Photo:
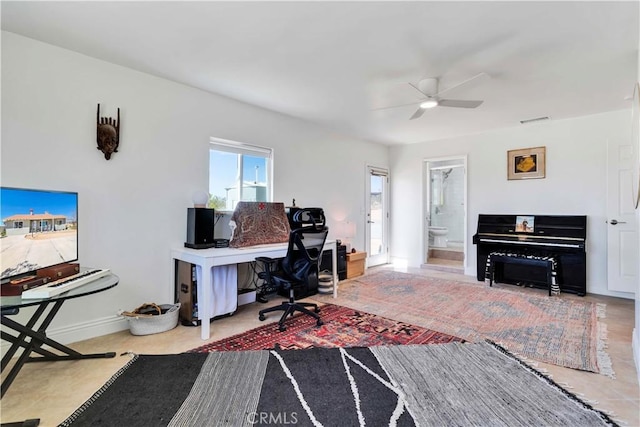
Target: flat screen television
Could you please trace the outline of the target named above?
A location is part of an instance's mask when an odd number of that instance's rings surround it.
[[[0,187],[0,280],[4,283],[12,279],[30,274],[39,269],[78,260],[78,193],[72,192]]]

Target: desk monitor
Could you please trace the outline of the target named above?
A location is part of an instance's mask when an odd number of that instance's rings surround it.
[[[78,260],[78,193],[70,192],[0,187],[0,250],[2,255],[0,259],[0,270],[2,283],[21,276],[25,276],[43,268]]]

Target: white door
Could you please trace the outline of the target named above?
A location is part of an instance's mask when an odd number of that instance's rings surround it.
[[[615,141],[609,140],[608,145],[607,188],[607,201],[608,289],[612,291],[629,292],[635,292],[638,281],[638,261],[639,257],[638,242],[638,226],[636,221],[633,178],[635,178],[634,167],[634,155],[637,149],[631,145],[630,141]]]
[[[432,205],[431,200],[432,196],[431,179],[431,162],[427,160],[424,162],[423,175],[423,199],[424,203],[423,210],[423,217],[424,221],[422,229],[423,231],[423,243],[424,241],[423,249],[424,251],[422,259],[422,263],[429,263],[429,228],[431,225],[431,207]]]
[[[367,166],[366,217],[366,238],[367,264],[369,267],[388,263],[388,248],[389,214],[388,209],[389,197],[388,193],[389,183],[389,174],[387,169],[377,167]]]

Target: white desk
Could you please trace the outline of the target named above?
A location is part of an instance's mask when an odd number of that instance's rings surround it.
[[[170,251],[173,259],[174,278],[176,260],[184,261],[199,266],[197,277],[198,318],[201,322],[201,338],[207,341],[210,337],[210,321],[211,315],[210,311],[213,286],[217,285],[213,283],[212,267],[229,265],[255,261],[256,257],[264,256],[274,258],[282,258],[286,255],[288,243],[271,245],[263,245],[255,247],[239,248],[219,248],[205,249],[175,248]],[[337,271],[337,252],[336,241],[327,239],[324,246],[323,250],[331,250],[332,254],[333,296],[337,297],[338,278]]]

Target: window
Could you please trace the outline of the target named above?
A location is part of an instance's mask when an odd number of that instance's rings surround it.
[[[210,197],[208,207],[220,210],[233,211],[238,201],[261,201],[268,202],[272,201],[272,149],[221,139],[211,138],[209,157],[209,189]]]

